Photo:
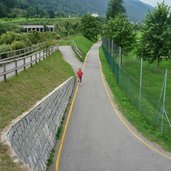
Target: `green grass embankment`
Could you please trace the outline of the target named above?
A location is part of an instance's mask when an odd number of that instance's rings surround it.
[[[156,129],[151,123],[147,121],[143,115],[139,113],[130,101],[122,90],[118,85],[110,68],[105,58],[102,48],[101,48],[99,54],[100,52],[100,58],[102,66],[102,67],[105,77],[114,96],[115,101],[117,104],[119,109],[123,114],[138,131],[142,133],[146,138],[153,142],[157,142],[160,146],[166,150],[171,152],[171,137],[166,135],[161,135],[160,130]],[[148,88],[149,89],[155,93],[159,90],[156,89],[161,89],[161,87],[163,79],[160,74],[158,76],[154,71],[158,72],[163,69],[162,68],[169,67],[171,68],[171,66],[168,62],[164,62],[161,64],[161,69],[157,69],[154,65],[150,66],[147,71],[147,67],[149,67],[149,64],[145,64],[144,67],[144,79],[145,83]],[[125,70],[129,73],[138,78],[139,72],[139,66],[137,65],[133,65],[133,60],[124,64]],[[168,89],[171,88],[170,80],[168,80]],[[155,82],[159,82],[160,80],[160,85],[156,84],[155,83]],[[166,103],[170,103],[171,97],[170,100]],[[149,86],[153,84],[153,86]]]
[[[6,82],[0,82],[0,132],[15,118],[25,112],[39,100],[45,96],[50,92],[56,87],[69,78],[69,77],[75,75],[70,65],[65,62],[62,58],[59,52],[56,52],[50,57],[42,61],[30,68],[18,74],[18,76],[13,77]],[[19,170],[13,163],[10,158],[6,153],[6,149],[5,149],[0,142],[0,171],[17,171]]]
[[[83,54],[83,59],[80,60],[83,61],[84,61],[87,54],[91,47],[94,43],[95,42],[90,41],[90,40],[83,36],[78,36],[76,37],[75,37],[74,41],[77,46],[79,49]]]
[[[91,41],[85,37],[80,35],[76,35],[78,36],[72,36],[68,37],[58,40],[58,44],[61,45],[67,45],[72,46],[73,41],[77,46],[79,50],[83,53],[83,58],[80,58],[77,54],[78,59],[83,62],[84,62],[86,56],[91,47],[91,46],[95,43]]]

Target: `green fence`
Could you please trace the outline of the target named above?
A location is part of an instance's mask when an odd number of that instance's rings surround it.
[[[165,97],[165,106],[163,106],[164,94],[164,90],[166,90],[166,86],[162,89],[164,78],[165,73],[165,69],[159,71],[154,68],[148,66],[147,62],[142,64],[142,75],[141,72],[141,60],[137,59],[132,60],[131,65],[129,60],[125,54],[122,60],[122,67],[121,64],[121,54],[119,48],[110,40],[103,38],[103,46],[102,44],[104,54],[114,76],[121,89],[132,104],[146,119],[150,124],[160,130],[162,134],[167,134],[171,138],[171,125],[169,119],[171,116],[171,88]],[[153,69],[158,75],[160,75],[159,80],[156,81],[155,74],[151,74]],[[171,79],[165,81],[171,84]]]

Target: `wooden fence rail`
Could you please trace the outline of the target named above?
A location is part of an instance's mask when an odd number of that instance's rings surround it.
[[[27,70],[25,69],[30,66],[31,67],[34,65],[32,64],[37,64],[37,63],[45,58],[50,55],[57,50],[58,50],[58,48],[57,46],[53,46],[47,49],[42,50],[26,56],[24,57],[17,58],[8,60],[9,61],[4,61],[0,62],[0,81],[1,81],[3,77],[4,82],[5,81],[7,80],[7,75],[14,73],[10,76],[14,75],[17,75],[19,71],[23,70]]]
[[[17,50],[14,50],[6,52],[0,53],[0,60],[1,62],[4,61],[15,58],[22,57],[28,54],[33,53],[41,49],[43,46],[42,44],[38,44],[38,45],[33,46]]]
[[[82,53],[74,42],[73,40],[72,46],[74,50],[80,58],[83,58],[83,53]]]

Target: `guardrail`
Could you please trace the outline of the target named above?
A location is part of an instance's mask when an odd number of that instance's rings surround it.
[[[33,46],[17,50],[14,50],[6,52],[0,53],[0,60],[1,62],[4,61],[11,59],[22,57],[26,55],[30,55],[28,54],[33,53],[39,50],[43,47],[42,44],[38,44],[38,45]]]
[[[72,46],[74,50],[80,58],[83,58],[83,53],[82,53],[74,42],[73,40],[72,45]]]
[[[33,66],[33,64],[37,64],[37,63],[45,58],[50,55],[57,50],[58,50],[58,47],[56,46],[52,46],[54,47],[50,47],[47,49],[41,50],[43,51],[36,52],[32,54],[28,55],[24,57],[19,58],[11,59],[7,61],[0,61],[0,78],[3,77],[3,80],[6,81],[7,79],[7,75],[11,73],[13,73],[13,75],[17,75],[19,70],[24,69],[22,70],[26,70],[26,67]],[[20,66],[19,64],[20,62]]]

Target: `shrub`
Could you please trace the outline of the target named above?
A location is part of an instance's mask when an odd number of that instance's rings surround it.
[[[1,45],[0,46],[0,53],[6,52],[11,50],[11,46],[9,45],[3,44]]]
[[[27,46],[25,42],[23,41],[16,41],[12,43],[11,46],[12,49],[15,50],[21,49],[26,47]]]
[[[0,38],[0,44],[11,44],[15,41],[21,41],[23,38],[21,34],[13,32],[9,32],[2,34]]]

